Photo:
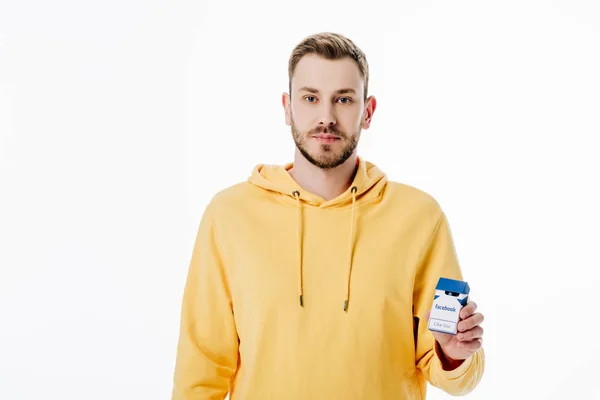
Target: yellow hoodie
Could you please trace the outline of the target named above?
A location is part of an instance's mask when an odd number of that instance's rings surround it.
[[[299,186],[287,172],[293,165],[258,165],[248,180],[219,192],[208,205],[200,222],[183,296],[180,328],[172,400],[224,399],[228,392],[231,400],[359,400],[425,399],[426,381],[452,395],[466,394],[475,388],[484,372],[484,353],[482,348],[453,371],[443,371],[434,338],[422,318],[431,307],[438,277],[463,279],[446,216],[435,199],[419,189],[387,180],[386,175],[375,166],[359,157],[357,172],[350,188],[335,199],[327,201]]]

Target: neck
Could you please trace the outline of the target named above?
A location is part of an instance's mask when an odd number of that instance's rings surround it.
[[[357,160],[357,156],[356,151],[343,163],[335,168],[327,169],[320,168],[312,164],[296,149],[293,167],[288,171],[292,178],[304,189],[319,196],[327,201],[335,198],[346,191],[350,186],[354,178],[357,168],[356,164]]]

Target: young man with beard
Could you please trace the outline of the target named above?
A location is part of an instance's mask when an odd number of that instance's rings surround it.
[[[462,309],[457,336],[428,331],[427,322],[439,277],[463,280],[446,215],[433,197],[417,188],[391,181],[375,165],[356,155],[361,129],[369,129],[376,107],[375,96],[368,97],[368,64],[362,51],[350,39],[335,33],[321,33],[305,38],[293,51],[289,63],[289,92],[282,97],[286,123],[291,129],[296,146],[294,161],[286,165],[257,165],[248,180],[217,193],[206,208],[199,227],[184,292],[172,399],[223,399],[229,392],[231,400],[425,399],[426,381],[450,394],[461,395],[474,390],[484,372],[484,354],[481,341],[483,316],[472,301]]]

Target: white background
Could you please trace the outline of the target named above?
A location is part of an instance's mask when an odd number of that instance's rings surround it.
[[[598,399],[599,324],[597,294],[600,284],[599,137],[600,131],[600,7],[597,1],[458,1],[348,2],[318,1],[278,2],[116,1],[0,1],[0,399],[166,399],[170,397],[183,286],[199,220],[206,204],[215,192],[247,178],[255,164],[291,162],[294,146],[281,106],[281,94],[287,90],[287,63],[291,50],[304,36],[323,31],[339,32],[351,38],[366,53],[371,69],[369,93],[379,100],[371,128],[363,133],[358,153],[379,166],[393,180],[416,186],[436,197],[448,215],[461,265],[485,320],[486,373],[469,399]],[[430,386],[428,400],[451,397]]]

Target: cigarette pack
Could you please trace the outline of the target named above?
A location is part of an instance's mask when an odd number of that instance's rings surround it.
[[[429,331],[435,331],[454,335],[457,334],[457,325],[460,320],[460,312],[467,303],[470,290],[469,286],[467,282],[445,278],[441,277],[438,281],[428,324]]]

